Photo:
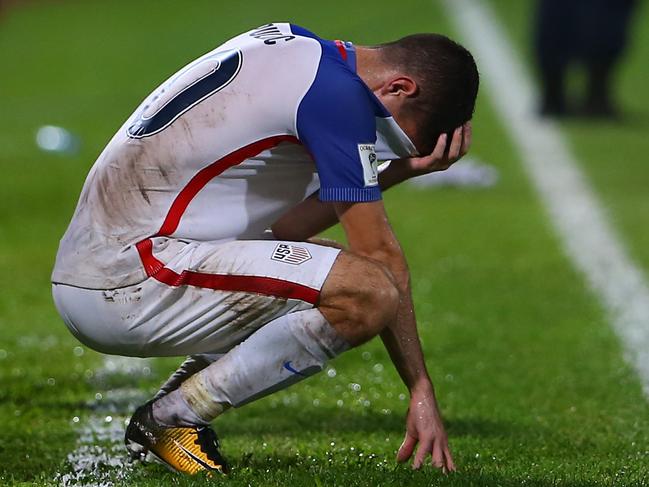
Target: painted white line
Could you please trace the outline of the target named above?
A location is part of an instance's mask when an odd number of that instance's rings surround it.
[[[92,381],[100,390],[88,404],[92,411],[89,417],[72,419],[79,424],[77,446],[67,457],[69,471],[57,475],[55,481],[60,485],[67,487],[96,486],[109,487],[126,484],[131,468],[123,442],[127,414],[147,399],[145,392],[134,387],[126,386],[111,388],[110,383],[114,380],[131,382],[151,373],[148,359],[107,356],[101,368],[95,371]]]
[[[551,219],[567,253],[604,305],[612,323],[626,350],[628,359],[640,376],[645,393],[649,396],[649,287],[644,275],[632,261],[581,171],[557,125],[551,121],[539,119],[535,114],[535,90],[524,66],[513,49],[489,3],[483,0],[444,0],[444,4],[464,40],[477,59],[483,82],[503,122],[517,145],[526,169],[550,215]]]

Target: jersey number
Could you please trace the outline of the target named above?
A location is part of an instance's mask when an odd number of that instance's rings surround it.
[[[242,54],[238,49],[210,54],[198,60],[170,79],[166,86],[162,87],[143,108],[137,120],[130,125],[127,130],[128,136],[132,138],[141,138],[150,136],[160,132],[170,125],[180,116],[204,100],[227,86],[239,73],[242,63]]]

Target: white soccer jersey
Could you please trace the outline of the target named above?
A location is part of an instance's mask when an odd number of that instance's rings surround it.
[[[71,223],[62,240],[53,274],[53,282],[95,289],[113,289],[144,281],[154,270],[155,260],[147,262],[145,253],[152,252],[162,260],[181,251],[183,241],[226,241],[263,238],[264,232],[283,213],[317,190],[322,201],[373,201],[381,197],[377,179],[377,161],[416,154],[414,145],[356,73],[354,47],[349,43],[324,40],[299,26],[275,22],[240,35],[186,66],[154,91],[115,134],[90,171]]]

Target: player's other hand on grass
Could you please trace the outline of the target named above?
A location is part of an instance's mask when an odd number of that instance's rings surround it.
[[[418,469],[431,458],[431,462],[434,467],[441,469],[444,474],[456,470],[448,444],[447,436],[437,406],[432,387],[427,391],[416,391],[412,393],[406,421],[406,433],[405,438],[397,454],[397,462],[406,462],[417,448],[412,465],[412,469]]]
[[[446,170],[454,163],[468,153],[471,144],[472,132],[471,122],[468,122],[454,130],[450,142],[447,134],[440,135],[437,141],[433,152],[427,156],[409,159],[409,169],[411,170],[413,177],[433,172]]]

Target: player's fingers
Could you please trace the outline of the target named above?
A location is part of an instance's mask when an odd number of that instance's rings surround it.
[[[466,155],[469,151],[472,141],[472,124],[469,120],[469,122],[465,123],[463,127],[463,138],[462,147],[460,152],[461,156]]]
[[[431,440],[425,440],[427,441],[420,442],[416,452],[412,467],[414,469],[418,469],[420,468],[431,451],[433,446]]]
[[[435,147],[431,155],[431,156],[434,161],[438,161],[444,158],[444,154],[446,149],[447,141],[447,134],[444,133],[440,135],[438,139]]]
[[[432,454],[432,463],[434,467],[442,469],[445,467],[445,460],[442,448],[441,443],[438,438],[438,440],[434,441],[433,445]]]
[[[454,130],[448,153],[448,158],[450,161],[454,161],[459,158],[460,154],[460,150],[462,145],[463,131],[462,127],[459,127]]]
[[[407,461],[411,457],[418,440],[406,433],[405,439],[399,449],[397,455],[397,462],[401,463]]]
[[[449,449],[447,445],[443,450],[445,459],[445,463],[446,469],[450,472],[454,472],[456,471],[456,467]]]

